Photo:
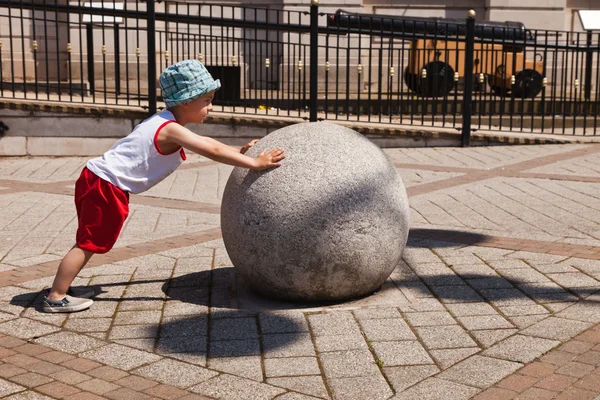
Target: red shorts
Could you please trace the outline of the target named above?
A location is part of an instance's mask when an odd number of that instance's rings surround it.
[[[100,178],[85,167],[75,185],[75,202],[78,218],[78,228],[76,236],[76,245],[83,250],[100,254],[108,252],[115,244],[129,211],[129,193]]]

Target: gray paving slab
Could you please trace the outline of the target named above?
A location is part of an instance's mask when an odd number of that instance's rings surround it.
[[[339,378],[329,379],[328,382],[332,392],[332,398],[335,400],[349,399],[356,400],[381,400],[389,398],[393,393],[383,376],[377,375],[378,376],[345,378]]]
[[[494,357],[506,360],[524,363],[530,362],[560,344],[559,341],[540,338],[531,337],[518,334],[503,340],[485,350],[482,354],[486,356]]]
[[[406,322],[400,318],[394,319],[373,319],[360,321],[360,324],[364,333],[368,340],[374,341],[395,340],[414,340],[416,337]]]
[[[347,351],[323,353],[318,355],[321,365],[325,374],[328,379],[378,375],[380,371],[371,353],[366,350],[353,350]]]
[[[398,400],[437,400],[441,399],[454,400],[464,400],[469,399],[479,392],[481,389],[437,378],[429,378],[394,396],[393,399]]]
[[[58,332],[35,339],[35,342],[44,346],[71,354],[75,354],[79,353],[100,347],[105,346],[107,343],[103,341],[81,334],[69,332]]]
[[[469,335],[459,325],[454,325],[451,326],[419,327],[415,329],[426,347],[430,349],[458,348],[469,347],[475,347],[477,345]]]
[[[439,378],[451,381],[481,388],[486,388],[499,381],[508,375],[521,368],[523,364],[515,362],[500,360],[494,358],[475,355],[456,364],[438,375]]]
[[[271,399],[276,396],[285,392],[285,389],[243,378],[237,377],[233,375],[222,374],[200,384],[193,386],[190,390],[197,393],[208,396],[221,399],[242,400],[248,399],[267,400]]]
[[[370,343],[378,360],[381,361],[383,366],[401,366],[414,365],[433,364],[433,361],[430,357],[427,352],[417,340],[413,341],[374,342]]]
[[[181,388],[187,388],[205,381],[219,374],[214,371],[179,361],[167,359],[163,359],[134,370],[131,373],[154,380],[173,386]]]
[[[264,364],[265,374],[267,378],[282,377],[300,376],[309,375],[320,375],[320,369],[316,357],[292,357],[288,358],[270,358],[264,360]]]
[[[162,357],[151,353],[116,344],[111,344],[79,354],[79,356],[85,358],[128,371],[147,363],[160,360]]]
[[[319,398],[330,399],[330,398],[321,376],[298,376],[296,377],[287,377],[267,378],[266,383],[305,394],[311,396],[310,399],[314,399],[314,396]],[[294,399],[288,395],[297,394],[295,393],[288,393],[281,396],[277,397],[278,400],[283,399],[287,399],[291,400]],[[298,400],[305,399],[303,400],[308,400],[308,396],[298,397]]]

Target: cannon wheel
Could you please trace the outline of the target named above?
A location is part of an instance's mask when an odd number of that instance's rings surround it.
[[[543,78],[541,74],[537,71],[533,69],[526,68],[518,72],[515,78],[515,84],[513,87],[513,93],[515,98],[533,98],[537,96],[541,91],[543,86]]]
[[[427,64],[425,67],[427,74],[427,79],[422,79],[420,75],[414,74],[409,72],[408,68],[406,68],[404,76],[406,85],[410,90],[419,95],[425,97],[441,97],[447,95],[454,88],[454,70],[449,64],[439,61],[435,61]]]

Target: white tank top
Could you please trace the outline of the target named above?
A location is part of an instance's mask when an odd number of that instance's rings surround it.
[[[147,190],[161,181],[177,169],[187,157],[182,147],[168,154],[163,153],[158,146],[157,137],[161,129],[169,123],[177,123],[174,116],[170,111],[165,110],[143,121],[135,127],[132,133],[116,142],[102,157],[92,159],[87,162],[87,168],[96,175],[120,188],[124,191],[136,194]]]

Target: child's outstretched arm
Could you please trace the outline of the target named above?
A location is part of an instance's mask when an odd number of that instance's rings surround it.
[[[279,161],[285,159],[284,150],[280,148],[268,151],[263,151],[258,157],[254,158],[247,156],[240,152],[218,141],[208,137],[197,135],[186,128],[178,124],[168,124],[162,129],[161,134],[169,142],[174,143],[200,155],[205,156],[215,161],[230,165],[253,169],[262,170],[280,166]]]

